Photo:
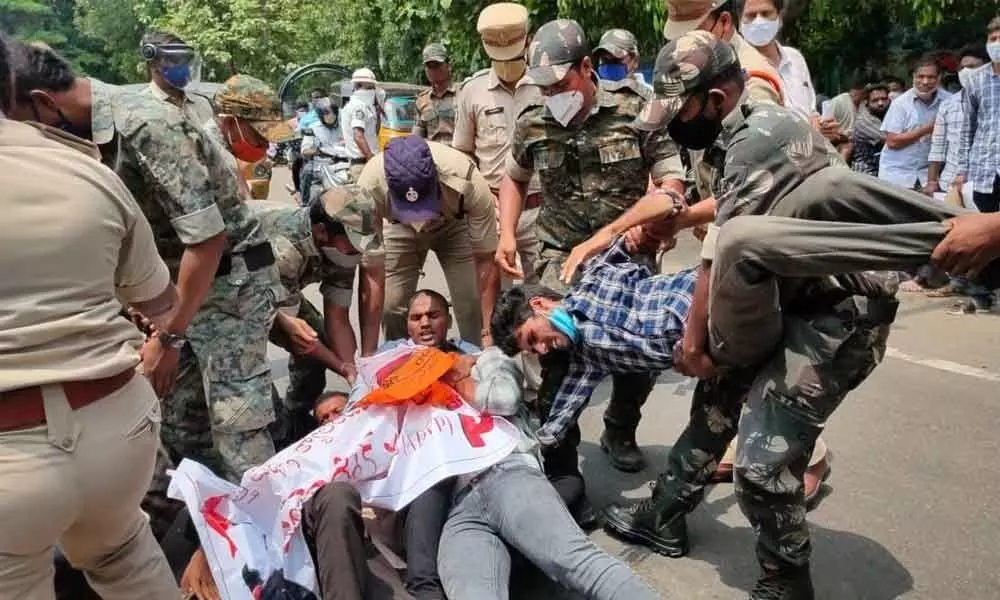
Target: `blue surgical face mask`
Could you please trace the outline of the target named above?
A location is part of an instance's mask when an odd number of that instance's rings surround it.
[[[1000,42],[989,42],[986,46],[987,52],[990,58],[993,63],[1000,63]]]
[[[178,65],[161,66],[160,73],[167,82],[171,86],[178,89],[184,89],[190,81],[191,77],[191,69],[189,65],[184,64]]]
[[[598,66],[598,74],[601,79],[611,81],[619,81],[624,79],[628,74],[628,67],[621,63],[605,63]]]
[[[578,342],[579,338],[579,334],[575,319],[562,307],[556,307],[551,312],[547,318],[557,330],[567,336],[574,344]]]

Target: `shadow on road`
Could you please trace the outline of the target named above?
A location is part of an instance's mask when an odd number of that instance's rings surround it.
[[[908,570],[883,546],[874,540],[854,533],[829,529],[810,522],[813,547],[813,576],[818,600],[888,600],[900,597],[913,588],[913,579]],[[737,505],[730,484],[724,484],[722,490],[726,495],[718,497],[718,493],[698,507],[689,518],[692,552],[685,560],[700,561],[711,565],[718,574],[721,584],[734,588],[749,590],[759,573],[754,551],[754,537],[748,524],[741,520],[741,526],[731,526],[721,519]],[[598,445],[584,440],[579,448],[583,460],[582,470],[588,483],[588,495],[596,507],[633,498],[645,498],[649,492],[645,487],[665,464],[670,447],[660,445],[642,446],[649,468],[639,473],[627,475],[612,468]],[[648,561],[658,561],[659,568],[669,567],[673,562],[642,547],[629,545],[618,557],[636,567]],[[843,494],[836,501],[850,502],[849,495]]]

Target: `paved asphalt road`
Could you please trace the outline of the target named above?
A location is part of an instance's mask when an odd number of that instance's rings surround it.
[[[833,473],[825,500],[810,515],[814,549],[813,572],[819,600],[882,600],[894,598],[937,600],[983,600],[1000,598],[1000,515],[991,502],[1000,495],[1000,481],[990,460],[1000,454],[1000,318],[993,316],[954,317],[944,314],[950,301],[905,295],[885,360],[864,385],[848,397],[832,419],[825,435],[834,454]],[[692,553],[675,561],[620,542],[599,531],[592,536],[605,549],[624,560],[668,599],[743,599],[757,576],[752,534],[737,505],[730,484],[714,487],[690,520]],[[625,475],[610,468],[597,443],[602,429],[601,415],[608,398],[608,386],[601,387],[581,419],[584,436],[581,453],[591,499],[598,507],[623,498],[643,497],[686,420],[694,381],[665,372],[649,401],[637,436],[651,466],[639,474]],[[676,268],[696,261],[697,244],[688,235],[665,260],[664,266]],[[441,271],[434,259],[429,259],[421,285],[447,291]],[[276,169],[272,198],[285,199],[286,169]],[[276,377],[285,372],[281,351],[273,350]]]

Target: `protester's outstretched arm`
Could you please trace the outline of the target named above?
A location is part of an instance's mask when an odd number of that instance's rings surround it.
[[[705,222],[711,222],[715,214],[714,201],[702,201],[689,209],[681,195],[671,191],[659,191],[644,197],[616,220],[599,230],[593,237],[574,248],[565,262],[561,274],[562,281],[569,283],[573,278],[578,268],[588,260],[608,248],[616,238],[634,227],[654,223],[662,223],[665,227],[652,230],[663,239],[667,239],[681,229],[695,226]],[[695,211],[693,215],[687,216],[689,211]]]

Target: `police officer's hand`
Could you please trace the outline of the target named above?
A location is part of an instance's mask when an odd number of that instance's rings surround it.
[[[185,597],[194,597],[200,600],[220,600],[218,590],[211,573],[203,548],[199,547],[195,552],[183,573],[180,584],[181,590]]]
[[[569,285],[574,278],[578,268],[591,258],[608,248],[615,239],[602,229],[589,239],[573,248],[573,249],[563,264],[560,274],[560,280]]]
[[[149,380],[157,396],[162,399],[172,390],[175,383],[179,364],[180,351],[163,345],[158,336],[154,335],[147,339],[140,352],[144,374]]]
[[[517,247],[516,240],[503,235],[501,235],[498,245],[495,258],[496,263],[503,273],[515,278],[520,279],[524,278],[523,272],[516,267],[516,257]]]
[[[694,348],[690,344],[686,344],[682,341],[674,346],[673,353],[673,367],[677,372],[690,377],[695,377],[699,379],[707,379],[713,377],[717,371],[713,361],[702,349]]]
[[[342,369],[342,374],[347,381],[349,385],[353,388],[357,379],[358,374],[356,365],[352,362],[344,362]]]
[[[955,276],[974,277],[992,261],[1000,258],[1000,212],[990,214],[967,214],[959,216],[946,222],[949,227],[948,233],[932,253],[931,262],[948,273]]]
[[[308,325],[304,320],[297,318],[291,317],[283,324],[290,339],[294,353],[300,355],[310,354],[319,342],[319,337],[315,330]]]

